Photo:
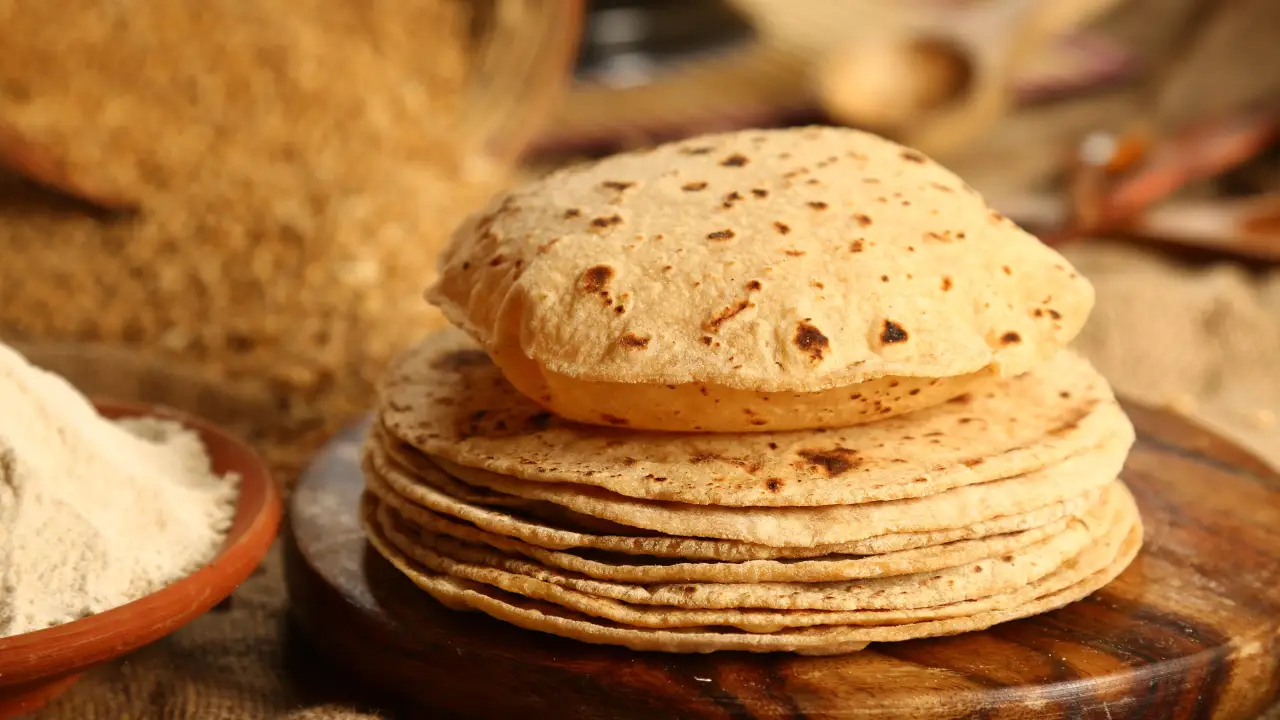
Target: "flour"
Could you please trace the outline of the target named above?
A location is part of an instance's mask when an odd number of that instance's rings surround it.
[[[144,596],[193,571],[213,557],[222,544],[233,517],[238,478],[215,476],[199,436],[171,421],[142,419],[114,422],[102,418],[81,394],[58,376],[33,367],[14,351],[0,342],[0,638],[33,631],[108,610]]]

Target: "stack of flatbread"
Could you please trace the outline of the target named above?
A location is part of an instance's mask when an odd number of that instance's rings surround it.
[[[441,259],[441,276],[427,294],[458,327],[432,335],[389,367],[380,389],[377,420],[365,446],[365,523],[372,545],[417,584],[448,607],[478,610],[519,626],[592,642],[671,652],[730,650],[841,654],[877,642],[954,634],[1055,609],[1088,595],[1116,577],[1137,554],[1143,530],[1133,498],[1117,478],[1135,435],[1105,380],[1085,360],[1065,349],[1093,307],[1093,289],[1058,255],[993,211],[958,178],[919,153],[852,129],[810,128],[706,136],[560,171],[501,197],[461,228]]]

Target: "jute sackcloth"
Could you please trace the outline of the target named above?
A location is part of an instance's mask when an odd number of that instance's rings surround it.
[[[1149,250],[1091,242],[1065,251],[1094,283],[1100,296],[1097,308],[1077,344],[1111,382],[1118,395],[1182,414],[1246,446],[1276,468],[1280,468],[1280,374],[1275,370],[1280,359],[1280,271],[1257,274],[1227,263],[1206,267],[1188,267]]]

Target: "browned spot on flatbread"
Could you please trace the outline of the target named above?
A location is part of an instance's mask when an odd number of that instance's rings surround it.
[[[754,307],[754,303],[744,299],[736,302],[732,305],[723,309],[710,319],[703,324],[703,328],[708,331],[715,331],[724,323],[750,307]]]
[[[791,230],[789,225],[779,221],[774,221],[773,226],[778,233],[784,235],[788,234]]]
[[[686,192],[694,192],[703,190],[707,187],[708,183],[704,181],[698,181],[696,182],[690,182],[686,183],[682,186],[682,190]]]
[[[620,191],[626,190],[634,185],[634,182],[624,181],[604,181],[601,185],[605,188]]]
[[[623,219],[620,216],[615,214],[615,215],[592,218],[591,225],[594,228],[598,228],[602,229],[621,224]]]
[[[606,292],[610,282],[614,275],[614,271],[611,267],[604,265],[597,265],[586,270],[582,275],[579,286],[582,292],[593,294]]]
[[[762,461],[738,457],[727,456],[712,452],[701,451],[691,454],[689,460],[691,464],[722,463],[736,467],[752,475],[760,471],[763,467]]]
[[[853,220],[861,227],[866,227],[871,225],[872,221],[871,217],[865,214],[853,214]]]
[[[901,158],[909,162],[920,164],[924,164],[927,160],[926,156],[919,152],[911,149],[903,149],[900,154]]]
[[[840,447],[818,450],[800,450],[797,454],[807,462],[812,468],[821,472],[830,477],[835,477],[857,467],[861,463],[856,451]]]
[[[885,319],[883,323],[880,335],[880,339],[883,344],[894,344],[904,342],[908,340],[909,336],[906,330],[900,325],[891,320]]]
[[[733,239],[735,235],[734,231],[730,229],[724,229],[708,233],[706,237],[708,240],[717,241],[725,241]]]
[[[651,338],[637,335],[629,332],[622,335],[619,339],[619,344],[623,347],[631,349],[644,349],[649,345]]]
[[[793,340],[794,344],[803,352],[810,356],[815,361],[821,361],[829,347],[829,340],[819,329],[807,322],[802,321],[798,324]]]
[[[616,426],[629,426],[629,421],[623,418],[612,415],[603,412],[600,417],[605,423]]]
[[[733,154],[723,159],[720,163],[722,166],[729,167],[741,167],[746,165],[750,161],[746,156],[739,154]]]
[[[849,251],[852,253],[858,253],[863,252],[865,244],[865,240],[860,238],[852,241],[849,246]]]
[[[1000,340],[1002,345],[1008,345],[1020,343],[1021,339],[1020,335],[1014,331],[1010,331],[1002,335]]]

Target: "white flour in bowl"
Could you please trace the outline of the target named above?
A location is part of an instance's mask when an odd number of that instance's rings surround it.
[[[200,567],[217,553],[232,521],[239,477],[214,475],[208,455],[198,435],[174,422],[156,419],[108,420],[99,415],[85,397],[58,376],[35,367],[9,347],[0,342],[0,638],[35,631],[117,607],[159,589]]]

